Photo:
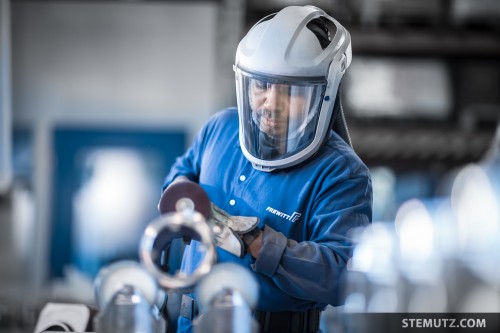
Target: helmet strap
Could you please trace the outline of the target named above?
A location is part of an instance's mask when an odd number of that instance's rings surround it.
[[[332,117],[330,121],[330,129],[337,133],[348,145],[352,147],[352,143],[350,137],[341,101],[340,92],[340,84],[339,86],[333,108]]]

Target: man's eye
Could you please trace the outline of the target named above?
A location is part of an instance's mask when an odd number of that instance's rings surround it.
[[[262,81],[260,81],[256,80],[255,83],[255,87],[259,89],[263,90],[267,89],[268,85],[266,82]]]

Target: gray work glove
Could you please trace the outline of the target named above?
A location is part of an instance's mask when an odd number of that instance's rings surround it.
[[[202,214],[210,225],[215,237],[216,245],[241,258],[245,255],[246,249],[258,236],[260,233],[258,226],[260,220],[256,217],[232,216],[214,204],[200,185],[191,181],[184,176],[179,176],[166,188],[161,197],[158,207],[161,214],[171,212],[177,210],[177,204],[181,198],[186,198],[191,200],[194,209]]]
[[[243,258],[246,252],[246,248],[258,237],[261,231],[258,227],[259,221],[258,217],[236,216],[230,215],[212,202],[211,205],[211,211],[208,220],[212,227],[217,245],[223,249],[241,258]]]

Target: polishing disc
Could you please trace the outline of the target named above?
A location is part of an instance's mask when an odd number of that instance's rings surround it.
[[[192,201],[194,205],[194,210],[202,214],[205,218],[209,217],[211,210],[211,202],[207,194],[199,184],[189,181],[178,181],[171,184],[162,194],[159,204],[159,208],[160,214],[163,214],[176,211],[176,205],[179,200],[184,199],[188,199]]]

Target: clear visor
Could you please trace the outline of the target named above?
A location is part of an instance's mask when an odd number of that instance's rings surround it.
[[[310,145],[314,138],[317,128],[322,98],[326,85],[324,80],[315,82],[307,81],[287,82],[287,81],[246,74],[237,70],[238,79],[239,107],[242,126],[243,142],[247,151],[253,156],[259,159],[269,161],[283,159],[298,153]]]

